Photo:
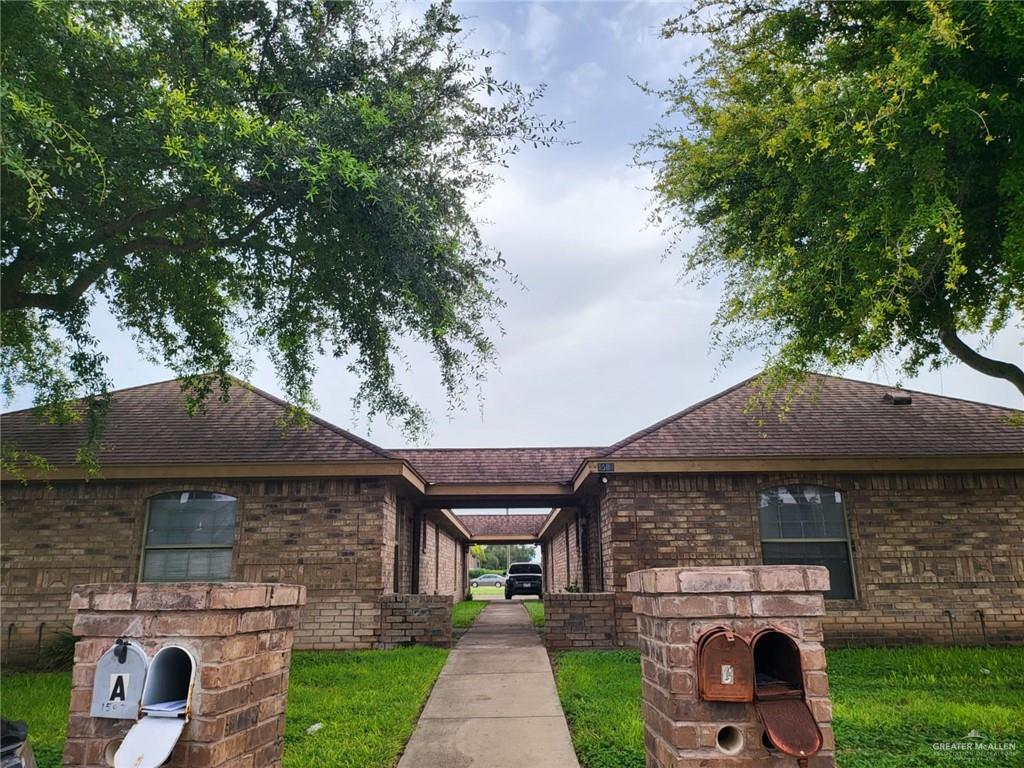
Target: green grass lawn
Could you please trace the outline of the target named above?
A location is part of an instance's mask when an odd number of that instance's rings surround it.
[[[1024,763],[1024,649],[906,649],[835,650],[828,653],[839,768],[1006,768]],[[330,768],[391,768],[411,733],[417,716],[448,654],[444,649],[420,647],[388,651],[296,652],[291,669],[284,764],[287,768],[314,765]],[[556,682],[583,768],[642,768],[644,761],[640,698],[639,654],[634,651],[572,651],[556,655]],[[5,718],[27,720],[40,768],[59,768],[69,700],[70,673],[6,673],[0,681],[0,710]],[[935,742],[958,742],[973,729],[983,732],[990,742],[1017,742],[1015,753],[937,753],[932,746]],[[522,603],[528,612],[543,608],[539,600]],[[319,721],[325,726],[310,736],[305,729]]]
[[[543,602],[539,600],[532,601],[524,601],[522,605],[528,614],[535,627],[539,628],[543,628],[545,615]]]
[[[325,768],[392,768],[412,732],[420,711],[447,657],[447,649],[414,647],[385,651],[322,652],[300,652],[295,654],[291,666],[283,764],[287,768],[318,766]],[[311,735],[306,733],[308,726],[321,721],[325,727]]]
[[[574,747],[583,768],[644,768],[643,728],[640,705],[641,689],[640,657],[638,651],[570,651],[556,654],[556,682],[562,705],[570,725]]]
[[[30,729],[29,737],[39,768],[60,768],[62,761],[62,756],[70,699],[71,676],[69,672],[12,673],[4,673],[0,681],[0,713],[4,718],[27,721]]]
[[[475,600],[466,600],[454,604],[452,611],[452,626],[457,629],[462,629],[469,628],[479,614],[487,605],[487,601]]]
[[[445,649],[416,647],[385,651],[295,652],[291,666],[285,738],[284,768],[392,768],[408,739],[428,694],[448,655]],[[60,767],[70,694],[70,672],[51,673],[12,673],[3,675],[0,708],[4,716],[29,722],[30,738],[40,768]],[[305,729],[319,721],[324,727],[311,735]]]
[[[974,768],[1004,768],[1024,764],[1024,649],[961,649],[909,648],[891,649],[836,650],[828,653],[839,768],[925,768],[967,766]],[[636,651],[571,651],[556,655],[557,686],[572,732],[574,744],[583,768],[642,768],[644,762],[639,655]],[[932,748],[935,742],[958,742],[974,728],[985,734],[988,742],[1017,742],[1015,752],[942,753]]]
[[[488,586],[481,586],[479,587],[471,587],[471,592],[474,599],[484,596],[504,596],[504,587]]]

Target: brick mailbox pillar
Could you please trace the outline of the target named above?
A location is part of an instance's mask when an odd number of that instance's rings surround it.
[[[158,652],[175,653],[195,661],[186,723],[166,765],[199,768],[280,766],[283,745],[284,717],[293,634],[299,607],[305,603],[305,586],[247,583],[85,584],[74,588],[70,607],[77,612],[72,630],[80,639],[76,646],[69,720],[64,751],[64,766],[104,768],[113,764],[113,754],[136,720],[93,716],[94,688],[105,696],[108,651],[122,638],[149,660],[146,682],[153,676]],[[128,710],[138,711],[130,700]],[[97,675],[98,661],[103,673]]]
[[[821,621],[824,611],[823,593],[828,589],[828,569],[814,566],[752,566],[705,568],[661,568],[629,573],[627,583],[637,620],[642,661],[645,740],[648,768],[681,768],[694,766],[834,768],[834,743]]]

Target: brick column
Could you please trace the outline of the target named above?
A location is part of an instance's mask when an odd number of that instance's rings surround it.
[[[616,648],[615,605],[615,593],[545,593],[543,598],[545,612],[544,637],[546,646],[553,651],[575,648]]]
[[[452,613],[453,599],[451,595],[393,594],[384,596],[380,599],[381,615],[381,628],[376,648],[389,649],[412,645],[425,645],[443,647],[450,647],[452,638]]]
[[[803,676],[804,697],[823,738],[823,748],[805,763],[812,768],[834,768],[834,742],[821,622],[824,611],[823,593],[828,587],[828,569],[815,566],[743,566],[737,567],[651,569],[627,574],[627,588],[633,593],[632,608],[637,617],[643,676],[643,714],[648,768],[679,768],[698,766],[740,768],[798,766],[798,760],[764,744],[764,732],[753,701],[705,701],[698,688],[698,642],[709,631],[721,627],[750,644],[764,630],[774,630],[789,636],[798,647]],[[731,725],[729,742],[723,743],[719,732]]]
[[[219,766],[280,766],[283,746],[284,717],[293,634],[299,607],[305,603],[305,586],[249,583],[119,583],[82,585],[72,590],[71,609],[77,611],[72,631],[82,639],[76,644],[70,712],[64,754],[64,766],[104,768],[117,743],[135,722],[91,717],[89,711],[97,660],[119,638],[125,638],[142,648],[151,660],[160,648],[171,643],[187,649],[197,661],[191,717],[167,765],[212,768]]]

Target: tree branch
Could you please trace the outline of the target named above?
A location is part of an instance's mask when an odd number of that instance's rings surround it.
[[[246,224],[227,237],[219,238],[194,238],[178,242],[164,237],[146,236],[133,239],[111,248],[102,256],[85,265],[71,281],[55,293],[21,292],[19,283],[4,282],[1,311],[32,308],[61,312],[67,312],[100,277],[125,257],[138,251],[155,250],[176,253],[187,252],[205,248],[219,248],[243,245],[252,232],[277,208],[276,201],[267,205]],[[138,223],[139,218],[155,211],[138,214],[133,222]],[[115,226],[120,226],[125,220]]]
[[[984,356],[966,344],[957,334],[955,328],[950,324],[939,330],[939,339],[949,352],[970,367],[986,375],[1007,380],[1015,386],[1024,394],[1024,369],[1016,365]]]

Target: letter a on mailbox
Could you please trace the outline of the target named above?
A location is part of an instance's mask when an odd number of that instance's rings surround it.
[[[139,707],[148,666],[148,660],[145,654],[137,645],[130,643],[122,643],[109,648],[99,660],[96,667],[90,713],[94,717],[135,720],[138,716]]]

